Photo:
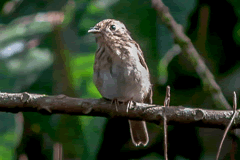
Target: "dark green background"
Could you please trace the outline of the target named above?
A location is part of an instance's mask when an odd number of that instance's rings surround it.
[[[100,98],[101,96],[95,87],[92,80],[94,58],[94,54],[97,46],[93,36],[87,33],[88,29],[100,21],[109,18],[117,19],[123,22],[131,33],[132,37],[140,44],[149,68],[154,91],[153,102],[162,105],[165,95],[165,89],[167,85],[171,85],[171,105],[182,105],[186,107],[194,107],[216,109],[209,93],[203,90],[201,81],[190,63],[181,54],[177,56],[168,64],[167,73],[160,64],[161,59],[174,44],[172,35],[157,16],[156,12],[151,6],[151,1],[138,0],[98,0],[94,1],[82,0],[69,1],[47,0],[30,0],[14,1],[0,0],[1,9],[0,20],[0,92],[25,92],[45,94],[49,95],[64,94],[74,97],[89,98]],[[56,115],[44,116],[37,113],[21,113],[17,114],[5,113],[0,113],[0,159],[18,159],[19,155],[26,154],[29,159],[53,159],[53,146],[57,141],[63,144],[64,159],[163,159],[163,142],[162,138],[163,132],[162,128],[153,124],[148,124],[150,136],[150,144],[145,148],[137,148],[132,145],[127,123],[116,119],[109,119],[97,117]],[[239,66],[240,25],[239,21],[240,13],[240,1],[228,0],[211,1],[199,0],[164,0],[175,20],[182,25],[207,65],[214,75],[216,80],[222,88],[224,94],[232,105],[232,91],[239,92],[240,84],[239,78],[240,73]],[[201,159],[214,159],[223,133],[221,129],[208,129],[183,126],[169,126],[169,159],[183,160],[188,159],[196,160]],[[63,24],[54,28],[48,21],[40,22],[33,18],[29,18],[26,26],[26,17],[46,14],[52,11],[59,11],[64,12],[65,18]],[[237,137],[229,135],[224,144],[220,159],[230,159],[231,139],[235,139],[239,142]],[[161,76],[167,78],[166,84],[161,83]],[[240,156],[237,148],[235,155],[236,160]],[[11,52],[7,49],[11,48]]]

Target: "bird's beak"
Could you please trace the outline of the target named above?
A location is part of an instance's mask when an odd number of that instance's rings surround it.
[[[99,28],[95,27],[91,27],[88,31],[88,33],[100,33],[100,32]]]

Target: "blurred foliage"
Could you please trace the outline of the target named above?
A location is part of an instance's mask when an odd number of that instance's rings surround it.
[[[7,113],[0,113],[0,135],[1,133],[0,140],[0,159],[14,159],[15,146],[19,145],[19,143],[22,137],[22,133],[23,127],[22,123],[23,118],[21,113],[14,116],[13,114]]]
[[[174,45],[172,35],[156,16],[156,12],[151,7],[151,1],[137,0],[100,0],[96,1],[82,0],[65,0],[61,1],[53,0],[46,1],[42,0],[0,0],[0,92],[27,92],[43,94],[64,94],[84,98],[100,98],[101,96],[94,85],[92,80],[94,56],[97,46],[92,35],[87,34],[88,29],[103,19],[112,18],[122,21],[131,33],[132,37],[139,43],[144,53],[149,68],[154,89],[154,95],[153,100],[155,104],[162,104],[165,96],[166,83],[171,86],[171,105],[182,105],[190,107],[204,107],[212,108],[213,104],[209,94],[204,92],[201,87],[201,81],[190,64],[181,54],[174,57],[168,65],[167,73],[159,68],[161,59]],[[110,120],[100,117],[75,116],[57,115],[45,116],[35,113],[23,113],[23,115],[15,115],[8,113],[0,113],[0,159],[16,159],[22,154],[26,154],[29,159],[53,159],[53,146],[57,141],[63,144],[64,159],[163,159],[163,145],[161,128],[153,124],[148,124],[150,136],[150,145],[145,148],[137,148],[132,145],[127,122],[123,122],[116,119]],[[234,0],[219,0],[216,6],[216,2],[203,0],[164,0],[177,22],[183,25],[199,52],[216,77],[224,88],[224,94],[231,100],[232,90],[230,85],[234,85],[237,92],[240,88],[239,81],[233,80],[234,84],[229,82],[229,77],[239,77],[239,58],[235,55],[239,52],[240,38],[240,1]],[[217,150],[212,150],[219,144],[222,134],[220,130],[202,129],[190,127],[175,126],[169,128],[169,159],[211,159]],[[159,82],[159,74],[168,74],[165,86]],[[225,159],[229,159],[229,149],[225,149],[222,153]],[[64,13],[64,21],[61,20]],[[236,159],[240,156],[236,153]]]

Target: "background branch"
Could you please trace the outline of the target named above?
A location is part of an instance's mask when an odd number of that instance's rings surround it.
[[[175,21],[173,17],[170,13],[168,7],[164,5],[164,3],[160,0],[152,0],[152,6],[157,12],[162,21],[173,34],[174,36],[174,40],[181,48],[183,52],[183,54],[191,63],[194,67],[197,73],[201,79],[205,90],[209,90],[211,94],[215,104],[220,108],[224,109],[231,109],[231,107],[225,98],[219,86],[216,82],[213,75],[205,64],[204,62],[193,45],[191,41],[185,34],[183,30],[183,27]]]

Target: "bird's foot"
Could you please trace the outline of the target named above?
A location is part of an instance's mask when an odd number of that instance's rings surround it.
[[[126,102],[127,103],[127,107],[126,111],[128,114],[128,110],[131,108],[132,104],[132,101],[133,103],[132,99]]]
[[[116,108],[117,113],[118,112],[119,102],[116,98],[114,98],[111,103],[112,106],[114,104]]]

